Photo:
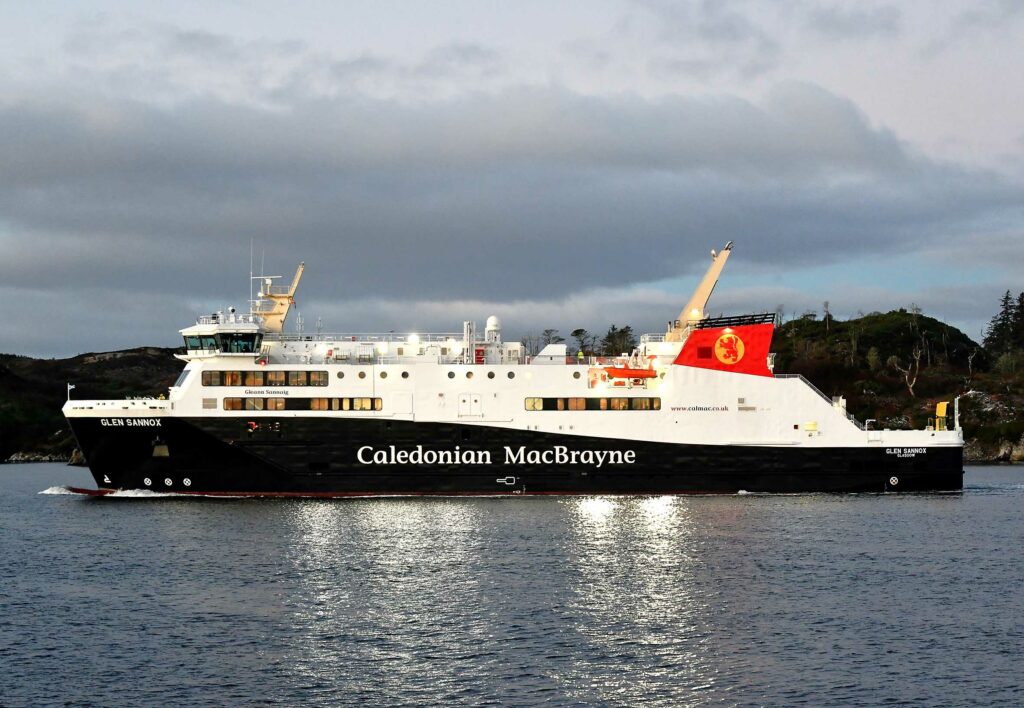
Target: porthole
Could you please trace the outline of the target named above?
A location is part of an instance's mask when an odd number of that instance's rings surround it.
[[[338,371],[337,374],[337,378],[339,379],[343,379],[345,375],[343,371]]]
[[[448,374],[448,378],[450,379],[454,379],[455,375],[455,372],[451,371],[449,371]]]
[[[466,374],[466,378],[468,379],[472,379],[473,377],[473,372],[469,371],[467,371]]]
[[[581,375],[581,373],[577,371],[573,373],[573,378],[575,379],[579,379]]]
[[[489,379],[494,379],[495,377],[495,373],[492,371],[487,373],[487,375]]]
[[[515,377],[515,373],[511,371],[509,371],[507,375],[509,379],[514,379]]]
[[[366,375],[366,372],[364,371],[360,371],[358,374],[358,378],[363,379],[365,379]]]
[[[409,372],[405,371],[404,370],[401,374],[401,376],[404,380],[405,379],[409,378]]]
[[[382,379],[386,379],[387,377],[387,373],[386,371],[382,371],[381,373],[380,371],[380,378]]]

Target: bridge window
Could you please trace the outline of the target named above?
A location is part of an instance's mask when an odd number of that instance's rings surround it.
[[[266,386],[284,386],[286,383],[286,372],[282,371],[265,371]]]
[[[308,372],[302,371],[287,371],[287,386],[307,386],[308,377]]]
[[[263,386],[265,381],[264,372],[262,371],[246,371],[244,374],[244,385],[249,386]]]
[[[257,333],[250,334],[226,333],[222,333],[216,336],[220,342],[220,349],[226,353],[258,353],[262,338],[262,335]]]

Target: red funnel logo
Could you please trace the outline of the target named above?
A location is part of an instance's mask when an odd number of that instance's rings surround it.
[[[743,358],[745,350],[744,344],[741,338],[735,334],[723,334],[716,341],[714,347],[715,356],[721,363],[729,365],[735,365]]]

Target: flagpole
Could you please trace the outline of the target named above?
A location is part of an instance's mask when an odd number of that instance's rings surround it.
[[[67,383],[67,400],[70,401],[70,393],[76,386],[73,384]]]

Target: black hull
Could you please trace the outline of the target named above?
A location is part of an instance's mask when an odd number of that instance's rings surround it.
[[[609,494],[764,493],[923,491],[962,490],[962,447],[931,447],[902,453],[879,447],[828,448],[691,445],[585,437],[474,425],[312,417],[260,419],[258,429],[250,433],[247,418],[164,418],[146,428],[92,418],[74,418],[69,421],[99,489],[149,489],[153,491],[213,495],[302,496]],[[368,465],[374,451],[388,458],[391,447],[406,454],[417,449],[436,456],[439,450],[459,458],[431,462],[382,460]],[[547,460],[528,460],[521,450],[547,453]],[[590,451],[585,463],[579,460],[582,451]],[[603,451],[605,459],[595,463]]]

